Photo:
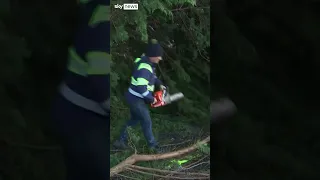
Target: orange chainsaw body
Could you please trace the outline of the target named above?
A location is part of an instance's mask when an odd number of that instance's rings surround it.
[[[164,106],[165,104],[164,98],[165,96],[165,91],[161,90],[159,91],[154,92],[154,93],[153,95],[156,100],[156,103],[152,104],[151,103],[151,107],[157,107]]]
[[[181,92],[170,95],[164,88],[164,90],[160,90],[153,93],[153,96],[156,100],[156,102],[150,105],[154,108],[164,106],[180,99],[184,97],[182,93]]]

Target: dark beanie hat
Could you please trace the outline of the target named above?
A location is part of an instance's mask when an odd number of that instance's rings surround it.
[[[163,49],[156,39],[151,39],[148,44],[147,47],[146,52],[146,56],[151,57],[160,57],[158,56],[162,57],[163,55]]]

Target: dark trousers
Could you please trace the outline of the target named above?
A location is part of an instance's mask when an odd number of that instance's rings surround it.
[[[143,100],[139,100],[141,101],[136,101],[136,103],[132,104],[129,105],[130,109],[130,118],[127,122],[122,131],[120,136],[120,140],[124,142],[127,142],[128,137],[127,128],[128,127],[137,125],[140,122],[143,132],[144,135],[148,143],[149,147],[153,147],[157,145],[157,143],[153,135],[152,128],[152,122],[148,107],[147,106]]]
[[[110,127],[109,118],[101,116],[74,105],[59,95],[54,102],[52,114],[53,116],[53,124],[56,134],[60,137],[64,153],[64,157],[67,170],[67,180],[105,180],[109,179],[110,159],[110,137],[109,132]]]

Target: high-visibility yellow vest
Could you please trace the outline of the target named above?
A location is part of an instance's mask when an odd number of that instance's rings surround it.
[[[79,55],[74,47],[69,47],[69,56],[67,69],[71,72],[78,75],[85,77],[92,75],[109,75],[110,73],[111,56],[109,52],[97,51],[92,50],[87,52],[84,58]],[[72,103],[78,106],[82,107],[86,109],[102,115],[108,115],[108,109],[110,109],[110,103],[109,99],[102,103],[98,103],[79,94],[68,87],[64,81],[60,87],[60,93],[68,100]],[[102,5],[96,5],[96,9],[92,12],[91,17],[88,23],[88,28],[93,27],[97,27],[101,23],[109,22],[110,18],[110,6]],[[80,0],[79,3],[90,3],[90,0]],[[109,27],[107,30],[109,31]]]
[[[153,92],[155,87],[154,85],[149,85],[149,81],[148,80],[143,78],[139,78],[135,79],[134,77],[131,77],[131,84],[136,86],[141,85],[147,85],[147,88],[148,90]],[[138,70],[143,69],[148,69],[146,70],[150,71],[153,75],[154,71],[150,64],[144,63],[143,63],[138,64],[139,62],[141,61],[141,58],[136,58],[134,62],[139,65],[137,67]]]

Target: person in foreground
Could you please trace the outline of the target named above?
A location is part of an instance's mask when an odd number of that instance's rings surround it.
[[[152,122],[149,111],[149,107],[151,103],[156,103],[156,99],[152,96],[156,85],[162,90],[166,88],[163,84],[157,77],[155,73],[155,66],[162,60],[163,50],[159,43],[154,39],[152,39],[147,46],[145,54],[141,58],[137,58],[134,62],[135,64],[134,70],[131,77],[131,83],[128,89],[125,94],[125,97],[130,109],[130,118],[122,130],[121,134],[119,139],[114,142],[114,147],[120,149],[124,149],[128,148],[127,144],[128,142],[128,138],[127,127],[134,126],[140,123],[142,127],[143,133],[147,141],[149,148],[159,153],[162,151],[155,139],[153,135],[152,128]]]
[[[80,17],[78,26],[73,45],[69,50],[69,61],[66,74],[64,80],[59,87],[59,92],[54,100],[52,110],[52,119],[54,130],[61,142],[67,171],[67,180],[104,180],[109,179],[110,159],[110,119],[109,115],[110,79],[110,29],[109,16],[104,12],[110,12],[109,8],[110,4],[110,0],[90,0],[79,4]]]

